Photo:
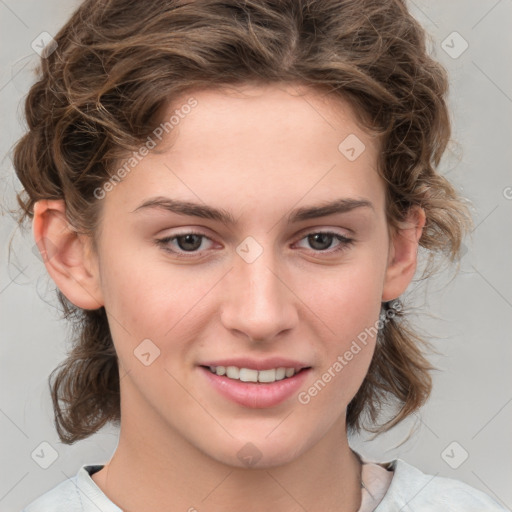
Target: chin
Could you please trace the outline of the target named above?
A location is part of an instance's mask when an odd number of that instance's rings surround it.
[[[285,443],[280,439],[271,440],[260,437],[255,436],[251,439],[246,435],[243,439],[233,440],[227,445],[218,445],[217,450],[213,453],[211,449],[205,452],[208,456],[225,465],[242,469],[268,469],[286,465],[292,462],[300,456],[307,448],[303,443],[290,437],[287,438]],[[303,432],[301,437],[303,440]]]

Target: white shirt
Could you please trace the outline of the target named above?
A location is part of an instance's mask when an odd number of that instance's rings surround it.
[[[400,459],[396,459],[390,462],[380,463],[370,462],[363,458],[362,477],[363,482],[361,507],[358,512],[471,512],[508,512],[505,508],[488,495],[458,480],[425,474],[415,467]],[[124,512],[107,497],[91,478],[91,474],[102,469],[104,465],[83,465],[75,476],[62,482],[25,507],[21,512]]]

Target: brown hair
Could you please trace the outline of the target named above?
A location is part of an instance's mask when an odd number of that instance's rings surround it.
[[[390,227],[398,225],[413,204],[423,207],[427,220],[419,245],[428,250],[429,261],[440,252],[455,262],[463,236],[471,221],[467,208],[450,183],[436,171],[450,138],[450,119],[445,101],[448,85],[445,69],[427,54],[426,33],[408,11],[404,0],[198,0],[194,1],[152,0],[85,0],[55,37],[57,48],[41,60],[40,76],[28,94],[25,105],[28,130],[14,148],[14,168],[25,190],[18,195],[20,225],[33,215],[33,204],[40,199],[65,199],[68,220],[77,231],[96,237],[102,204],[94,192],[113,176],[116,161],[140,147],[154,129],[163,108],[183,93],[205,88],[254,83],[298,83],[349,101],[363,126],[382,138],[379,171],[386,183],[386,213]],[[81,311],[56,290],[65,314],[74,327],[73,347],[62,364],[49,377],[58,435],[68,445],[92,434],[108,422],[120,423],[119,378],[117,360],[104,308]],[[367,429],[378,433],[389,429],[423,405],[431,391],[430,365],[421,349],[429,344],[407,324],[405,310],[393,304],[382,304],[387,317],[378,336],[375,352],[367,376],[347,409],[347,426],[352,432],[364,427],[364,414],[371,420]],[[384,403],[396,404],[393,418],[374,429]]]

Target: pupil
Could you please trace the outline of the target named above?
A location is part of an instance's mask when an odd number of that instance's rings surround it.
[[[313,248],[320,250],[325,249],[327,249],[330,245],[331,240],[333,236],[326,233],[316,233],[318,234],[310,235],[310,242]],[[320,240],[320,245],[321,247],[316,246],[319,240]],[[327,239],[327,243],[328,242],[325,247],[322,247],[323,244],[324,246]],[[322,243],[322,239],[324,236],[324,243]]]
[[[187,234],[189,235],[185,235],[178,237],[178,244],[180,247],[180,249],[187,250],[195,250],[200,247],[201,243],[201,240],[199,235],[191,234]],[[180,242],[185,239],[185,243]],[[189,247],[191,243],[192,247]],[[195,238],[195,242],[194,244],[194,240]]]

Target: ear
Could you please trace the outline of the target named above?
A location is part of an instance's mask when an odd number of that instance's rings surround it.
[[[412,206],[406,220],[397,228],[392,228],[390,247],[388,257],[388,262],[384,282],[382,297],[382,301],[386,302],[397,298],[405,291],[412,280],[416,269],[417,259],[417,253],[419,242],[426,220],[425,212],[420,206]]]
[[[99,275],[97,258],[92,250],[89,237],[79,235],[67,221],[65,213],[65,204],[63,200],[43,200],[35,202],[32,228],[35,241],[43,258],[46,269],[59,289],[74,305],[84,309],[97,309],[104,304],[99,281]]]

